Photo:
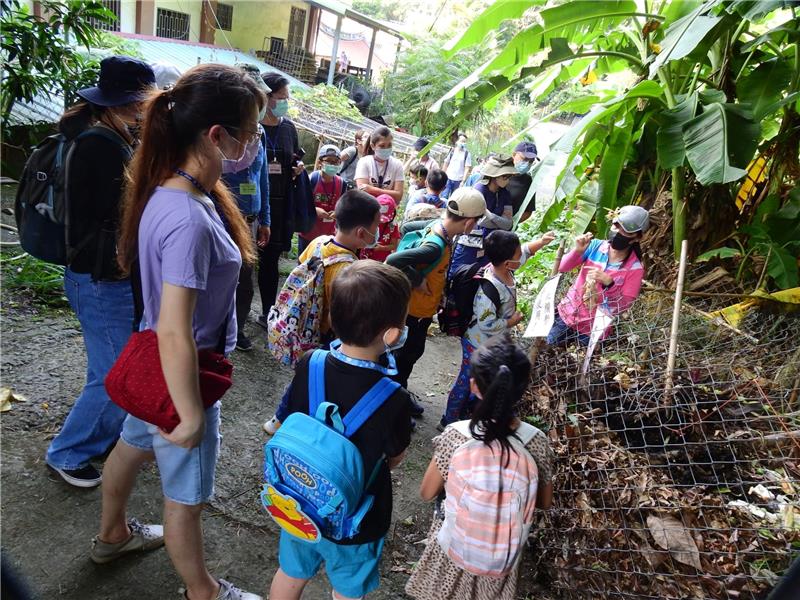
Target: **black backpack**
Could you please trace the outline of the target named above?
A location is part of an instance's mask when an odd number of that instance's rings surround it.
[[[61,133],[49,136],[37,145],[25,164],[20,180],[15,200],[15,215],[21,246],[28,254],[46,262],[65,266],[70,264],[77,255],[93,238],[94,233],[77,241],[70,236],[68,185],[69,162],[77,140],[92,135],[98,135],[117,143],[128,158],[133,151],[119,135],[107,128],[98,126],[87,129],[73,139],[69,139]]]
[[[448,281],[444,306],[439,309],[438,320],[441,331],[446,335],[461,337],[476,320],[473,313],[474,298],[480,288],[493,303],[498,313],[501,309],[501,302],[498,290],[490,281],[484,278],[485,266],[478,263],[463,265],[457,268]]]

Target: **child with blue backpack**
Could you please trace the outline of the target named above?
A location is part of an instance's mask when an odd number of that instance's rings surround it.
[[[266,447],[266,485],[262,497],[265,508],[282,529],[279,546],[279,568],[272,581],[269,597],[284,600],[299,599],[307,583],[317,572],[323,562],[336,600],[359,599],[379,586],[379,565],[385,536],[391,523],[392,497],[390,470],[399,464],[411,439],[409,393],[389,378],[397,372],[392,352],[403,345],[406,334],[405,322],[411,292],[409,280],[399,269],[374,261],[358,261],[341,273],[334,282],[330,308],[331,323],[340,339],[331,344],[331,351],[318,350],[300,359],[288,394],[290,415]]]

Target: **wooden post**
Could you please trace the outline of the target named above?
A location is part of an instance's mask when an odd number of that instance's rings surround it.
[[[678,278],[676,284],[669,348],[666,374],[665,389],[665,401],[667,404],[671,403],[671,395],[674,384],[674,370],[678,339],[678,331],[680,319],[680,313],[685,276],[688,248],[688,241],[684,239],[681,244]]]
[[[376,43],[377,29],[373,29],[372,34],[368,56],[366,68],[366,77],[365,77],[368,81],[372,81],[372,66],[374,54],[375,47]]]
[[[529,354],[529,359],[532,367],[535,366],[539,354],[546,341],[546,338],[537,338],[532,345]],[[565,242],[563,239],[559,244],[553,266],[551,270],[550,277],[557,275],[559,271],[561,260],[562,260],[565,248]],[[553,310],[557,310],[556,306]]]
[[[341,15],[337,15],[337,23],[333,41],[331,56],[331,60],[328,73],[327,80],[327,85],[333,85],[337,59],[338,55],[338,50],[341,33],[343,17]]]

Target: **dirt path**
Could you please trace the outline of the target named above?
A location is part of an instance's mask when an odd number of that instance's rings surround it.
[[[78,323],[70,312],[40,314],[23,301],[6,298],[2,311],[2,385],[27,398],[27,402],[14,403],[11,411],[2,414],[2,546],[11,563],[27,578],[38,597],[76,600],[177,598],[180,582],[163,550],[125,559],[101,568],[88,560],[89,543],[99,523],[100,489],[82,491],[72,488],[46,468],[43,458],[49,440],[58,430],[84,380],[86,362]],[[233,353],[236,368],[235,385],[223,400],[222,449],[217,471],[215,499],[204,514],[205,547],[211,572],[251,591],[263,593],[277,567],[277,529],[265,515],[257,496],[261,483],[262,447],[267,438],[260,424],[271,415],[290,376],[289,370],[276,365],[259,343],[252,354]],[[427,351],[411,378],[411,388],[422,397],[427,411],[414,435],[407,459],[393,474],[395,489],[394,522],[386,541],[381,589],[370,598],[393,599],[404,597],[402,590],[413,562],[419,556],[430,519],[430,508],[418,499],[417,488],[430,457],[431,443],[460,354],[457,339],[430,337]],[[146,522],[161,522],[160,482],[155,467],[144,468],[131,502],[131,513]],[[331,597],[326,578],[317,577],[303,597],[315,600]]]

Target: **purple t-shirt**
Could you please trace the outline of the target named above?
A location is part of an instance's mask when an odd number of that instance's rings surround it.
[[[193,322],[194,339],[199,349],[213,349],[217,346],[225,319],[228,317],[226,354],[235,348],[237,328],[235,309],[235,295],[241,263],[241,253],[226,230],[210,199],[175,189],[158,187],[148,201],[141,220],[138,237],[139,256],[144,304],[143,328],[157,329],[163,283],[198,290]]]

